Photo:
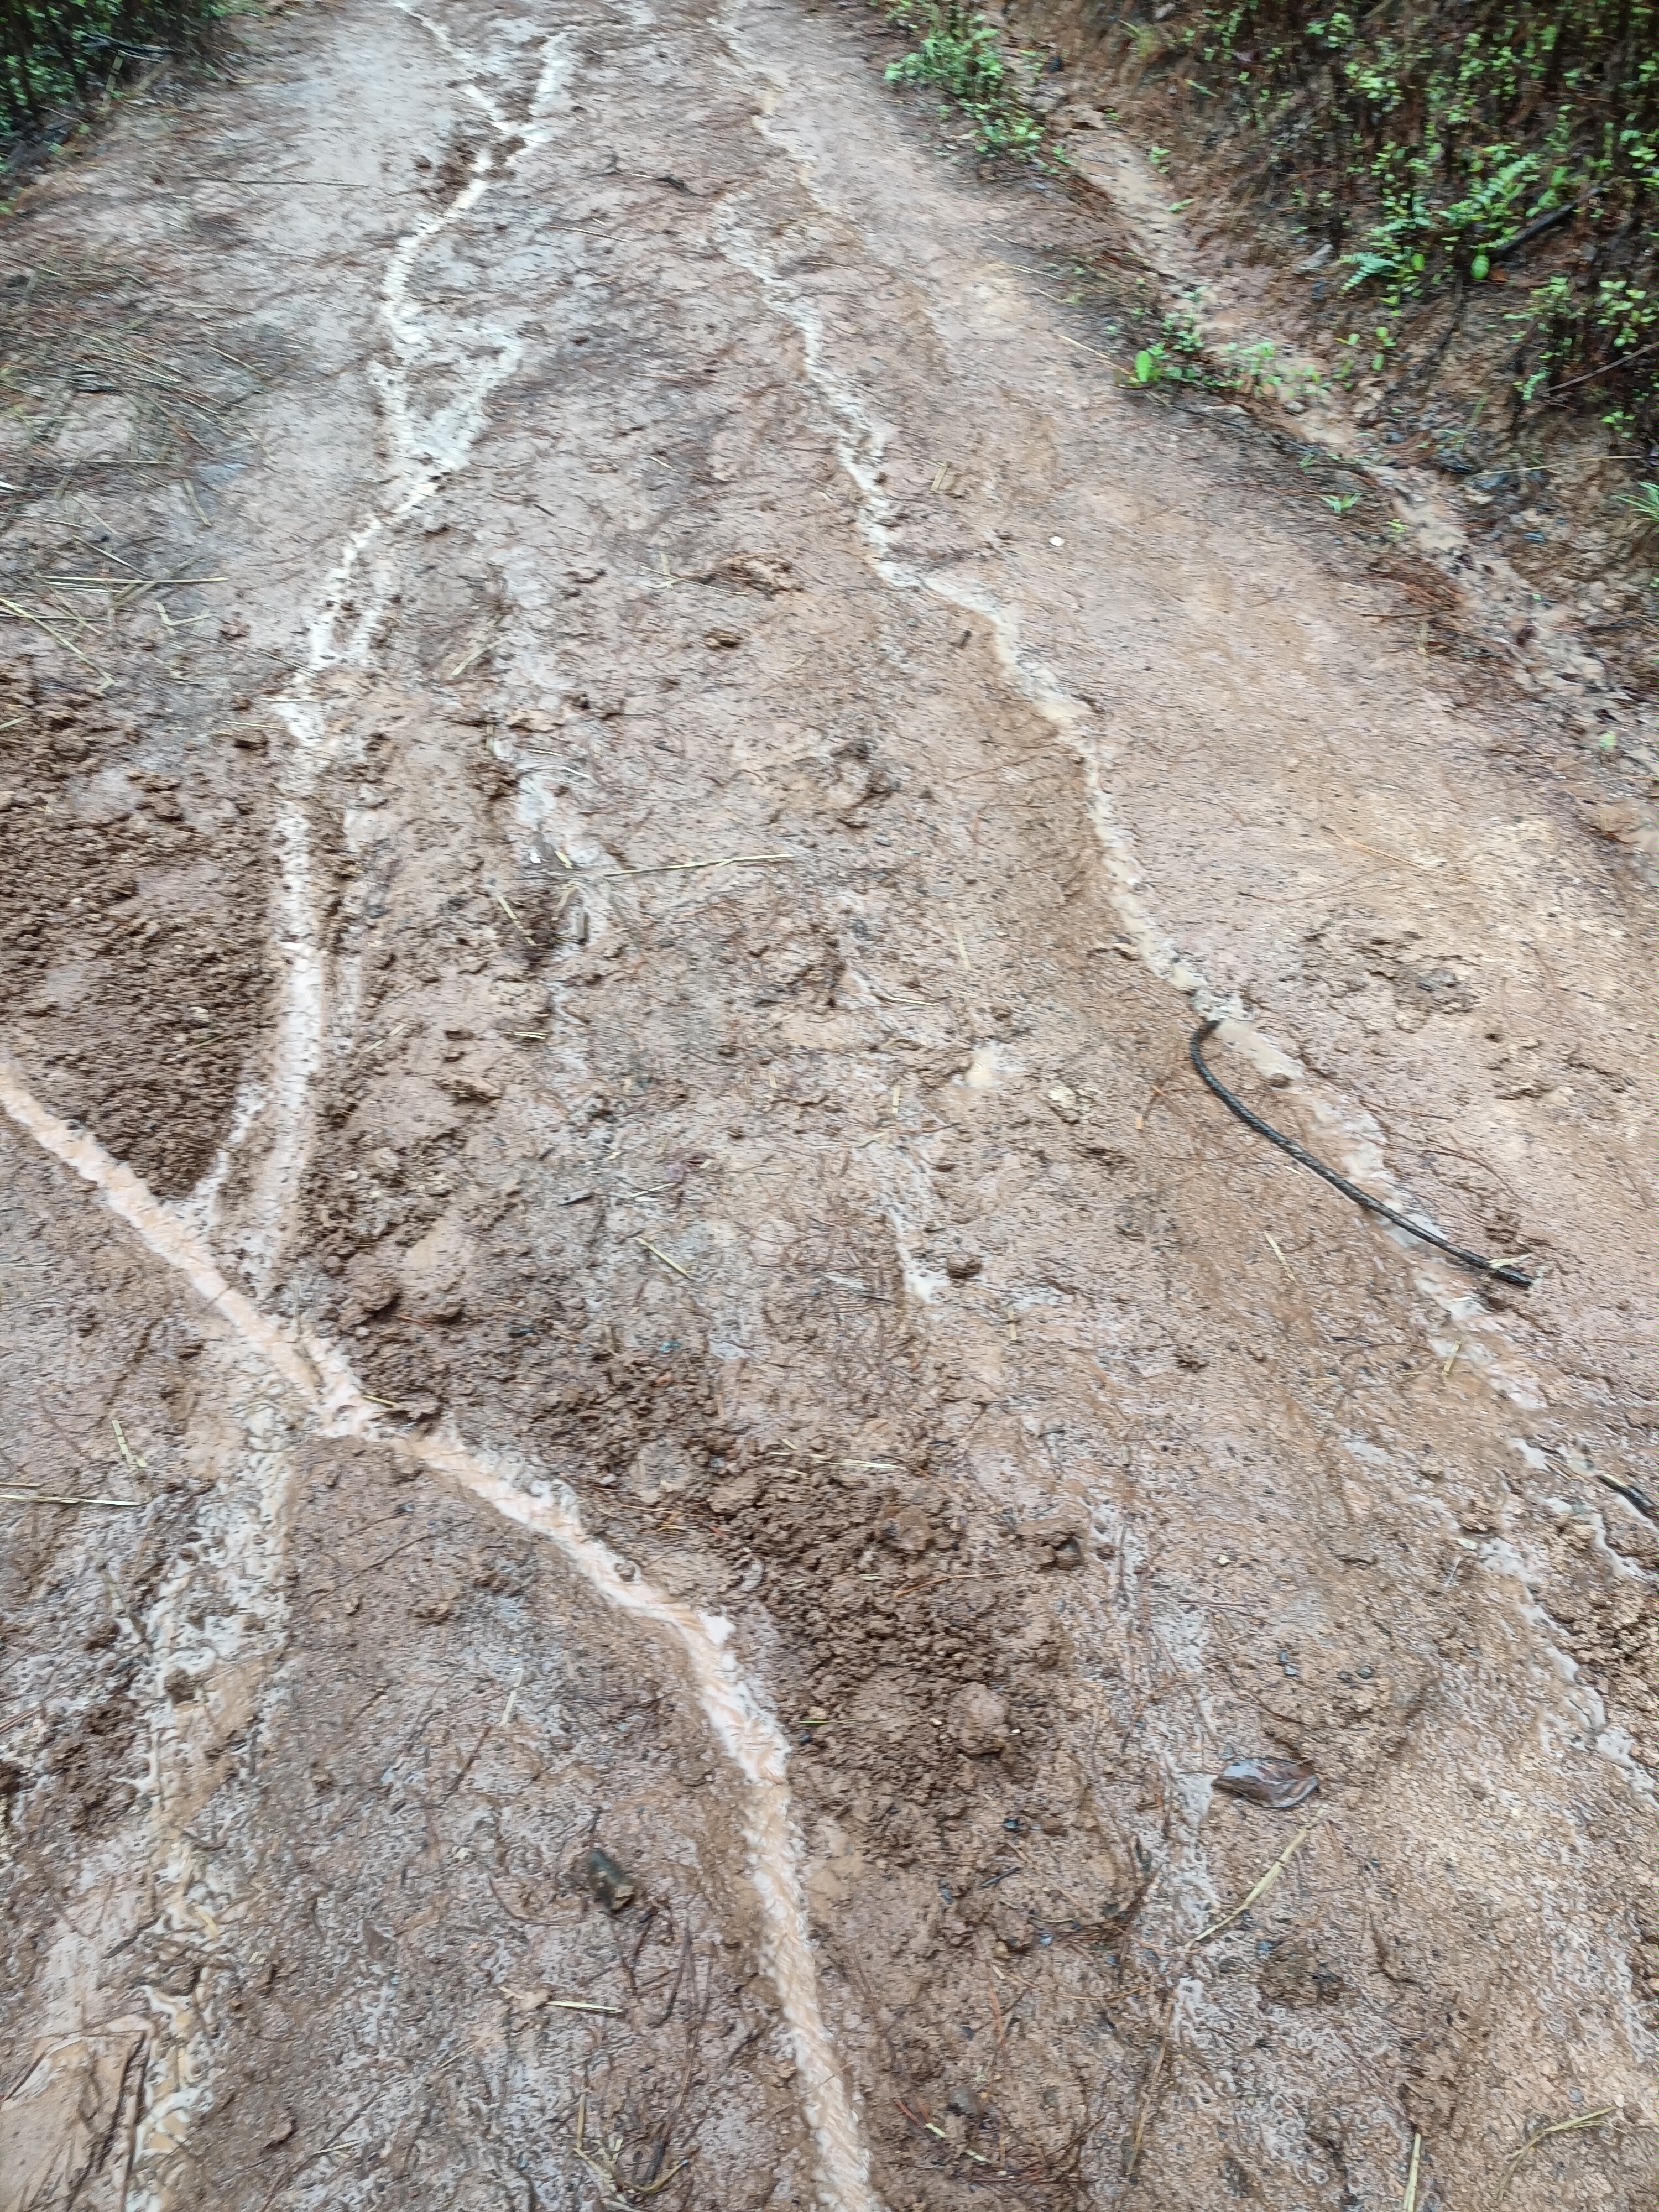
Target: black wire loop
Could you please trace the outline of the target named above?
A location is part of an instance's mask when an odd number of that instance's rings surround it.
[[[1203,1023],[1189,1041],[1189,1055],[1194,1067],[1204,1083],[1238,1119],[1361,1207],[1382,1218],[1483,1275],[1524,1290],[1533,1286],[1534,1278],[1516,1267],[1492,1261],[1455,1245],[1435,1231],[1409,1219],[1337,1173],[1260,1117],[1221,1082],[1206,1063],[1201,1048],[1219,1025],[1218,1018]]]

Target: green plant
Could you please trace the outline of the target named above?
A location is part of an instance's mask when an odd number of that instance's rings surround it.
[[[1357,505],[1361,495],[1358,490],[1332,494],[1322,495],[1322,501],[1334,514],[1346,515]]]
[[[1229,344],[1222,349],[1219,356],[1225,381],[1234,388],[1250,393],[1277,394],[1283,380],[1276,368],[1278,348],[1274,341],[1264,339],[1245,345]]]
[[[1519,306],[1513,393],[1520,410],[1569,390],[1635,443],[1659,440],[1659,0],[1376,0],[1363,11],[1304,6],[1299,0],[1194,0],[1188,49],[1201,59],[1257,174],[1318,222],[1340,257],[1344,287],[1401,310],[1450,288],[1505,281]],[[1366,347],[1375,367],[1387,364],[1390,343]],[[1346,374],[1357,374],[1359,347],[1352,345]]]
[[[0,127],[14,136],[45,130],[56,114],[91,106],[137,63],[172,53],[198,54],[209,45],[221,9],[215,0],[9,0],[0,12]]]
[[[963,0],[929,0],[924,16],[925,28],[919,47],[886,69],[889,82],[937,84],[953,99],[975,125],[980,150],[988,153],[1007,152],[1027,156],[1036,154],[1043,138],[1041,124],[1026,106],[1017,80],[1004,55],[997,29]],[[912,27],[918,12],[913,0],[902,0],[891,19]]]
[[[1615,504],[1630,511],[1636,517],[1642,536],[1659,529],[1659,483],[1644,481],[1634,489],[1615,495]]]

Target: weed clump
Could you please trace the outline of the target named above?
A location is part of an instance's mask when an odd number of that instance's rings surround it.
[[[40,135],[64,111],[87,110],[110,91],[135,64],[173,56],[197,56],[205,52],[222,9],[217,0],[12,0],[0,12],[0,134],[13,141]]]
[[[1004,52],[998,31],[975,8],[958,0],[899,0],[890,18],[907,29],[922,28],[921,45],[886,70],[889,82],[936,84],[952,99],[974,124],[981,152],[1035,155],[1042,143],[1042,125],[1028,108],[1017,74]]]
[[[1164,16],[1135,46],[1136,64],[1176,78],[1255,154],[1255,166],[1331,249],[1341,286],[1397,312],[1437,295],[1504,282],[1516,413],[1571,388],[1595,403],[1615,433],[1659,436],[1659,11],[1656,0],[1467,0],[1454,10],[1434,0],[1388,0],[1361,12],[1294,0],[1231,0]]]

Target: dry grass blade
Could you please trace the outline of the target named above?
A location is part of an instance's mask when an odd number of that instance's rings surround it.
[[[1535,2148],[1550,2137],[1589,2128],[1617,2115],[1619,2107],[1610,2105],[1580,2115],[1570,2117],[1540,2128],[1526,2139],[1508,2162],[1498,2192],[1498,2203],[1502,2203],[1506,2197],[1516,2171],[1526,2157]]]
[[[1281,1248],[1272,1236],[1264,1232],[1267,1243],[1286,1274],[1292,1282],[1299,1281],[1295,1272]]]
[[[40,617],[33,613],[9,599],[0,599],[0,608],[21,620],[37,627],[62,648],[107,680],[107,672]]]
[[[52,1493],[27,1487],[0,1486],[0,1501],[73,1507],[79,1506],[124,1510],[141,1510],[146,1501],[102,1496],[87,1496]]]
[[[586,2129],[586,2093],[584,2088],[579,2102],[574,2150],[577,2157],[599,2185],[599,2201],[608,2212],[629,2212],[629,2209],[658,2197],[689,2167],[696,2148],[665,2172],[658,2174],[654,2169],[665,2154],[675,2113],[657,2130],[653,2154],[646,2173],[635,2179],[622,2171],[623,2156],[630,2148],[637,2155],[643,2146],[628,2142],[621,2131],[602,2128],[597,2140],[589,2140]]]
[[[689,1280],[692,1279],[689,1270],[642,1236],[635,1239],[644,1249],[676,1273]]]
[[[1401,2212],[1415,2212],[1419,2172],[1421,2139],[1420,2132],[1413,2134],[1407,2185]]]
[[[1203,1929],[1188,1945],[1188,1954],[1237,1920],[1242,1915],[1271,1890],[1318,1824],[1316,1820],[1303,1828],[1236,1907]]]
[[[725,856],[714,859],[605,871],[597,877],[598,881],[667,872],[690,872],[730,866],[751,866],[789,863],[795,860],[795,854],[775,853]]]
[[[492,895],[511,924],[526,941],[533,945],[535,941],[532,933],[528,930],[506,897],[498,891]]]
[[[1126,2180],[1133,2177],[1149,2127],[1155,2114],[1171,2042],[1177,1991],[1172,1990],[1168,1998],[1156,2051],[1137,2110],[1135,2123],[1123,2163]],[[1194,1936],[1182,1955],[1183,1964],[1205,1943],[1230,1926],[1271,1891],[1318,1824],[1317,1818],[1303,1827],[1237,1905]],[[1413,2212],[1409,2199],[1405,2212]]]

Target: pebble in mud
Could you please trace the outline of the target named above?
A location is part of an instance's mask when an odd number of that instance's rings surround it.
[[[625,1910],[635,1896],[637,1886],[633,1876],[604,1850],[595,1845],[588,1850],[583,1863],[583,1872],[586,1885],[595,1898],[612,1914]]]
[[[1006,1699],[981,1682],[964,1685],[951,1702],[950,1729],[958,1750],[969,1758],[995,1755],[1006,1749],[1008,1740],[1008,1708]]]
[[[1215,1778],[1215,1788],[1224,1794],[1276,1810],[1291,1809],[1303,1803],[1319,1789],[1319,1778],[1312,1765],[1304,1760],[1268,1758],[1245,1758],[1229,1763]]]

